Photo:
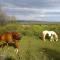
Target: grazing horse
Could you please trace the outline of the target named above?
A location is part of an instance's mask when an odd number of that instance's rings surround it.
[[[0,35],[0,41],[2,41],[8,44],[14,44],[17,49],[16,48],[16,53],[18,53],[19,44],[19,40],[21,40],[21,38],[20,33],[16,32],[6,32]]]
[[[50,41],[55,41],[53,40],[58,41],[58,35],[55,33],[57,32],[51,31],[46,30],[42,32],[43,40],[46,41],[45,37],[46,39],[46,36],[47,34],[50,39]]]

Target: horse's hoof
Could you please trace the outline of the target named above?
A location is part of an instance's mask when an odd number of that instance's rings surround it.
[[[15,49],[16,55],[18,53],[18,49]]]
[[[58,41],[57,39],[56,42]]]

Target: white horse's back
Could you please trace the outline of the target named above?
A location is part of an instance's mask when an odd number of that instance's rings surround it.
[[[41,33],[46,34],[49,32],[46,30]]]

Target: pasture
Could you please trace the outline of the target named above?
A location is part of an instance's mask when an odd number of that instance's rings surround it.
[[[20,23],[10,23],[3,26],[0,26],[0,34],[5,32],[8,31],[14,31],[21,32],[22,36],[21,40],[19,42],[19,52],[17,55],[15,51],[14,52],[14,47],[12,46],[6,46],[2,49],[1,47],[0,50],[0,60],[60,60],[60,38],[59,41],[55,42],[56,41],[52,42],[48,41],[50,40],[46,40],[46,42],[45,42],[39,38],[41,36],[41,32],[44,30],[48,29],[49,30],[53,30],[57,32],[60,37],[59,32],[60,34],[60,25],[20,25]],[[5,42],[0,42],[0,44],[3,44]]]

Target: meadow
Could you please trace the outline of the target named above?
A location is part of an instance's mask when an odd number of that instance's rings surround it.
[[[60,31],[60,24],[48,24],[50,25],[46,24],[30,24],[28,25],[22,24],[15,22],[13,23],[8,23],[4,25],[1,26],[0,24],[0,34],[8,31],[16,31],[21,33],[22,37],[19,43],[19,52],[17,55],[15,51],[14,52],[14,47],[12,46],[6,46],[2,49],[1,47],[0,50],[0,60],[60,60],[60,41],[49,42],[51,41],[47,40],[45,41],[47,42],[45,42],[38,37],[41,37],[41,32],[44,30],[52,30],[56,32],[57,32],[58,36],[60,37],[60,34],[59,35]],[[3,42],[0,42],[0,44],[3,44]],[[60,40],[60,39],[59,37],[59,40]]]

